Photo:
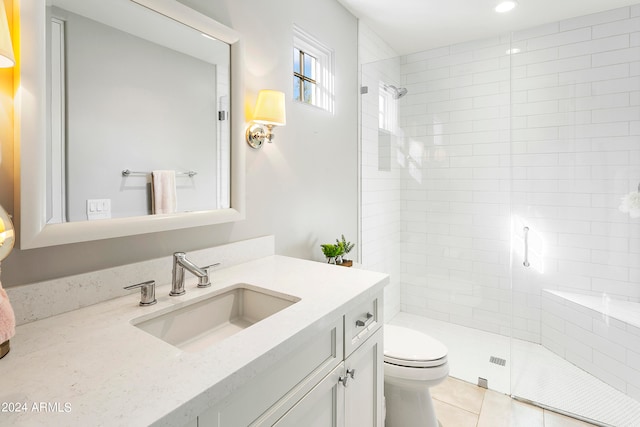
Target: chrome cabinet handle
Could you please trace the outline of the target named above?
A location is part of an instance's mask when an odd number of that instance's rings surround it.
[[[523,264],[526,268],[530,266],[530,264],[528,260],[528,249],[529,251],[528,244],[528,239],[529,227],[525,227],[523,228],[524,236],[524,260]]]
[[[349,376],[351,379],[355,379],[355,369],[347,369],[346,371],[346,375],[344,376],[339,377],[339,382],[341,382],[345,388],[346,387],[348,386]]]
[[[356,320],[356,327],[365,327],[369,325],[374,319],[373,313],[367,312],[366,316],[366,320],[364,320],[364,321],[360,319]]]
[[[129,290],[137,288],[141,288],[141,299],[139,305],[142,306],[148,306],[153,305],[157,303],[155,296],[155,280],[152,280],[140,283],[131,285],[124,287],[125,290]]]

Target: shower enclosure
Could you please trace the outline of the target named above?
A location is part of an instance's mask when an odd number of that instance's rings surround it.
[[[387,321],[401,311],[401,321],[429,331],[449,345],[452,374],[538,405],[604,425],[640,426],[640,153],[640,7],[628,7],[562,21],[489,39],[433,49],[362,66],[361,126],[362,262],[367,266],[392,272],[392,284],[387,290]]]

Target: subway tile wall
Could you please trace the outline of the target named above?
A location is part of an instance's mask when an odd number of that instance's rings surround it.
[[[509,36],[489,39],[440,48],[401,57],[402,84],[408,88],[408,94],[401,104],[401,126],[406,136],[403,142],[406,165],[402,179],[402,262],[401,307],[403,311],[498,333],[509,334],[511,307],[509,269],[510,223],[510,79]]]
[[[410,93],[401,100],[397,164],[400,171],[401,310],[476,328],[540,342],[541,289],[561,290],[639,302],[640,298],[640,220],[617,210],[622,196],[637,189],[640,182],[640,5],[563,21],[504,36],[430,50],[400,57],[400,82]],[[378,193],[365,195],[372,200],[393,196],[394,186],[387,186]],[[382,203],[367,211],[371,221],[381,218]],[[528,227],[528,268],[524,267],[524,227]],[[366,137],[375,138],[374,132],[365,130],[365,106],[363,97],[363,153]],[[509,265],[513,265],[513,294]]]

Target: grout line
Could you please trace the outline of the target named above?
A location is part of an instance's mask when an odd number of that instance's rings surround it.
[[[437,400],[439,402],[444,405],[446,405],[457,410],[463,411],[474,416],[476,419],[476,427],[477,427],[478,420],[479,418],[479,414],[477,414],[464,408],[462,408],[458,406],[448,402],[438,399],[432,397],[433,400]]]
[[[478,427],[480,422],[480,416],[481,416],[484,409],[484,406],[488,389],[483,393],[482,400],[482,402],[480,406],[480,412],[478,416],[478,419],[476,423],[476,427]]]

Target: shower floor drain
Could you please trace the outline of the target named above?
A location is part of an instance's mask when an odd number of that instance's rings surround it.
[[[489,361],[492,363],[502,366],[505,366],[506,364],[506,359],[501,358],[493,356],[491,356]]]

